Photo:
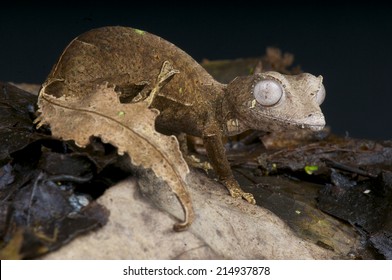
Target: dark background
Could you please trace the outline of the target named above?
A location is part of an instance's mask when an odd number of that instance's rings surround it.
[[[305,5],[281,6],[265,6],[255,7],[244,1],[235,6],[216,6],[190,7],[169,6],[158,8],[152,4],[148,6],[122,6],[112,1],[107,4],[95,2],[84,2],[83,6],[69,3],[53,1],[53,6],[48,8],[25,5],[13,6],[3,6],[0,10],[0,80],[17,82],[42,83],[64,48],[76,35],[93,28],[108,25],[120,25],[129,26],[145,30],[165,38],[184,50],[199,61],[205,58],[212,60],[259,56],[264,54],[266,46],[274,46],[295,55],[295,62],[300,65],[304,71],[317,75],[323,75],[328,97],[322,106],[328,124],[336,134],[354,137],[376,139],[392,139],[392,115],[391,111],[392,97],[391,75],[392,53],[392,10],[386,7],[356,6],[344,6],[322,7]]]

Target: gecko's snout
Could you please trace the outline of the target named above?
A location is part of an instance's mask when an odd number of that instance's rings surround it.
[[[302,128],[308,128],[312,130],[313,131],[319,131],[323,129],[326,123],[325,120],[324,115],[319,113],[314,113],[316,114],[310,114],[300,122],[302,123]]]

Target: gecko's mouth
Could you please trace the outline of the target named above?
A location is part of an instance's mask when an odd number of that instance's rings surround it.
[[[312,124],[300,122],[286,122],[288,127],[289,126],[292,127],[294,129],[299,129],[297,128],[304,129],[308,129],[312,131],[318,131],[322,130],[325,126],[325,123],[316,124]]]
[[[302,119],[286,119],[268,116],[265,117],[269,119],[272,121],[270,125],[270,131],[274,130],[297,129],[308,129],[312,131],[318,131],[322,130],[325,126],[326,122],[324,116],[321,114],[312,114]]]
[[[309,129],[313,131],[318,131],[322,130],[325,126],[325,124],[323,125],[318,125],[310,124],[312,125],[306,124],[297,124],[295,125],[303,129]]]
[[[323,129],[326,123],[325,120],[324,116],[321,114],[310,114],[310,115],[303,119],[298,122],[301,128],[307,128],[313,131],[319,131]]]

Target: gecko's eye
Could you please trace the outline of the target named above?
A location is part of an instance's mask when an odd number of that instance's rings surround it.
[[[280,100],[283,94],[283,90],[279,83],[276,82],[272,80],[264,80],[259,82],[255,85],[253,94],[257,102],[264,106],[272,106],[278,103]]]
[[[319,90],[316,94],[315,99],[317,103],[317,104],[321,105],[322,104],[324,100],[326,95],[326,91],[324,86],[323,85],[322,83],[321,86]]]

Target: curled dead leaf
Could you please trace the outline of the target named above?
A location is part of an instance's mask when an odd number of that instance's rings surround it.
[[[74,140],[78,146],[85,147],[93,136],[101,138],[103,142],[110,143],[118,148],[118,154],[128,153],[133,165],[152,170],[156,176],[162,178],[170,187],[177,197],[183,208],[185,217],[183,222],[173,225],[176,231],[184,230],[191,224],[194,218],[194,214],[189,194],[186,188],[186,176],[190,171],[181,153],[177,139],[173,136],[168,136],[158,133],[155,129],[155,119],[160,114],[158,110],[149,108],[149,100],[125,104],[121,103],[115,89],[107,84],[97,85],[92,94],[85,95],[83,99],[62,96],[56,97],[46,92],[46,88],[53,82],[62,82],[49,80],[41,89],[38,102],[40,115],[35,121],[38,125],[49,124],[51,128],[53,136],[66,140]]]

